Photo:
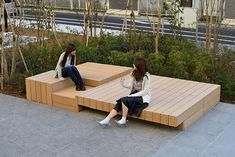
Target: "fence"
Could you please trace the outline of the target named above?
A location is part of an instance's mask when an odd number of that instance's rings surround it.
[[[69,10],[76,9],[83,9],[87,6],[85,6],[85,1],[87,0],[43,0],[44,4],[47,6],[49,6],[55,8],[60,8]],[[108,3],[107,1],[109,0],[95,0],[93,4],[95,8],[102,10],[105,10],[106,7]],[[23,5],[28,6],[35,6],[37,2],[34,0],[21,0],[23,4]]]

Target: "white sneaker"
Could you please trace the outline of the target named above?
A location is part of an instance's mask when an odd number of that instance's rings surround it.
[[[119,121],[115,120],[116,123],[118,127],[127,127],[127,123],[128,121],[127,119],[125,123],[120,123]]]
[[[110,125],[109,121],[108,123],[101,123],[101,121],[96,121],[98,124],[104,128],[106,128],[110,126]]]

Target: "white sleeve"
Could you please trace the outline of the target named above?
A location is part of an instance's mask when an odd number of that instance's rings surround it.
[[[150,77],[145,76],[144,79],[143,83],[143,87],[142,90],[134,94],[128,95],[128,97],[132,97],[143,96],[147,95],[148,91],[149,91],[151,86],[151,82]]]
[[[62,78],[62,68],[61,63],[63,59],[64,53],[62,53],[59,58],[58,62],[57,63],[56,69],[55,69],[58,76],[58,78]]]

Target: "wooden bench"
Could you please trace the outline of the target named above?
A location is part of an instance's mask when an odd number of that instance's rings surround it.
[[[152,74],[152,98],[151,102],[147,108],[143,112],[139,119],[162,124],[174,127],[178,127],[180,129],[184,129],[199,118],[210,109],[219,102],[220,98],[220,86],[211,84],[197,82],[170,78],[166,77],[154,76]],[[118,98],[128,95],[129,90],[122,87],[120,83],[119,79],[113,81],[98,87],[77,95],[77,104],[91,108],[99,110],[108,112],[112,110]]]
[[[75,99],[75,95],[73,94],[78,93],[75,91],[75,87],[72,81],[68,78],[64,80],[60,80],[57,78],[55,78],[55,72],[56,71],[53,70],[40,74],[27,78],[26,79],[26,95],[27,99],[32,101],[50,105],[54,105],[59,107],[63,104],[65,104],[66,103],[61,103],[57,100],[64,98],[62,102],[64,102],[70,99]],[[131,68],[120,66],[115,66],[88,62],[83,64],[77,65],[77,67],[88,89],[91,87],[95,87],[118,78],[123,75],[130,73],[131,69]],[[68,103],[68,110],[73,111],[71,110],[76,111],[78,107],[75,107],[75,105],[71,105],[75,108],[70,108]],[[66,98],[62,96],[63,94],[70,97]],[[62,107],[66,109],[66,106]],[[71,102],[73,101],[68,101]]]
[[[102,111],[108,112],[112,110],[117,100],[118,99],[129,94],[129,90],[121,86],[120,81],[120,77],[128,74],[131,70],[130,68],[118,66],[93,63],[88,62],[77,66],[83,78],[87,88],[87,91],[76,91],[75,87],[70,79],[62,81],[54,77],[54,70],[30,77],[26,79],[26,85],[27,99],[41,103],[48,104],[75,112],[79,112],[83,106]],[[220,86],[212,84],[197,82],[166,77],[156,76],[152,75],[152,97],[151,102],[147,108],[143,112],[139,118],[143,120],[170,126],[180,129],[184,129],[186,128],[219,102],[220,98]]]

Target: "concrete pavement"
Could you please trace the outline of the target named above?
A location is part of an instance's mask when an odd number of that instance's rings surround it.
[[[74,113],[48,106],[35,103],[22,99],[1,94],[0,95],[0,157],[7,157],[81,157],[108,157],[112,156],[123,157],[144,157],[148,156],[155,157],[192,157],[196,156],[217,157],[222,157],[233,156],[235,153],[235,139],[233,135],[235,131],[235,105],[221,103],[205,115],[189,128],[185,131],[178,131],[172,128],[136,120],[130,119],[127,128],[117,128],[113,122],[111,127],[107,129],[103,129],[97,125],[95,121],[103,118],[107,113],[90,110],[85,110],[79,113]]]

